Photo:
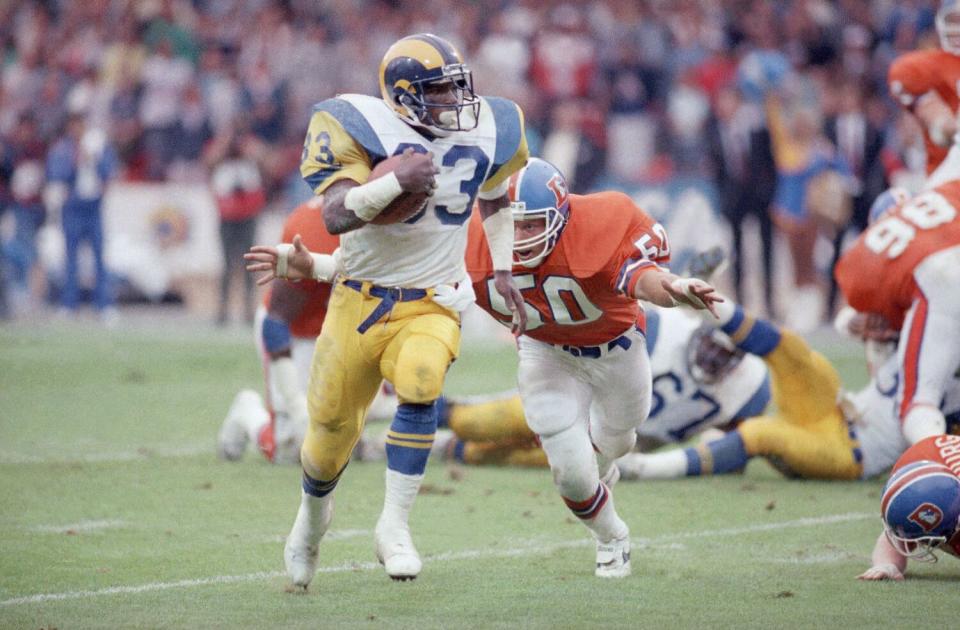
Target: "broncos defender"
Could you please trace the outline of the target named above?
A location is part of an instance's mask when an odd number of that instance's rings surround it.
[[[897,353],[900,361],[898,414],[904,435],[910,443],[945,432],[945,418],[939,407],[948,383],[960,366],[960,211],[960,178],[951,181],[910,199],[904,194],[883,193],[870,211],[874,221],[841,258],[834,271],[838,284],[851,307],[862,313],[878,313],[895,329],[900,330]]]
[[[435,402],[440,395],[447,368],[459,351],[459,315],[429,299],[438,285],[452,285],[465,278],[463,258],[471,209],[476,198],[490,244],[497,294],[517,315],[515,329],[522,332],[526,314],[518,307],[522,299],[511,278],[512,224],[506,192],[507,179],[527,160],[522,113],[512,101],[475,95],[471,73],[452,44],[429,33],[397,40],[385,53],[379,71],[381,98],[348,93],[315,105],[305,140],[301,173],[317,195],[324,194],[323,217],[330,234],[340,235],[342,276],[333,289],[325,321],[315,349],[308,393],[309,424],[301,452],[303,472],[301,504],[283,552],[287,571],[294,585],[305,589],[317,571],[318,545],[332,518],[333,492],[362,431],[365,413],[384,378],[393,383],[400,401],[388,438],[384,508],[375,528],[375,551],[391,579],[413,579],[423,567],[412,540],[407,520],[424,473],[437,422]],[[383,221],[397,215],[406,193],[428,198],[419,211],[401,222]],[[393,170],[371,180],[372,169],[391,156],[397,156]],[[279,266],[286,269],[291,248],[281,248]]]
[[[898,460],[882,494],[881,503],[881,515],[883,530],[876,542],[872,557],[872,566],[858,577],[862,580],[903,580],[909,558],[925,561],[936,561],[935,549],[960,558],[960,435],[941,435],[927,438],[910,447]]]
[[[922,127],[927,158],[927,175],[931,174],[944,162],[958,130],[957,123],[960,83],[960,0],[943,0],[936,15],[936,27],[940,42],[940,49],[915,51],[900,56],[892,64],[888,73],[888,83],[891,94],[898,103],[916,118]],[[954,165],[954,170],[960,166],[959,162]]]
[[[638,298],[667,307],[682,303],[711,311],[716,300],[713,287],[703,281],[678,278],[662,267],[669,259],[670,251],[665,230],[624,195],[613,191],[584,196],[569,195],[564,178],[556,168],[541,159],[533,159],[509,180],[509,196],[514,220],[513,277],[524,296],[528,322],[526,333],[518,338],[519,359],[518,385],[526,421],[543,446],[560,495],[569,508],[592,532],[597,542],[596,576],[622,577],[630,574],[629,528],[615,511],[610,487],[616,478],[615,459],[634,448],[637,427],[649,411],[651,395],[650,369],[644,334],[645,320]],[[496,264],[488,250],[480,216],[473,216],[466,260],[479,305],[500,322],[510,324],[513,314],[496,289]]]

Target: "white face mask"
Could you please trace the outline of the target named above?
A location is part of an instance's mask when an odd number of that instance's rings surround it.
[[[560,232],[565,225],[566,221],[560,211],[554,208],[535,211],[527,211],[524,202],[511,202],[511,208],[513,212],[514,221],[541,218],[545,219],[544,229],[540,232],[524,239],[514,241],[514,252],[525,251],[542,246],[542,250],[531,258],[525,259],[514,258],[514,263],[529,268],[537,267],[550,253],[555,246]]]

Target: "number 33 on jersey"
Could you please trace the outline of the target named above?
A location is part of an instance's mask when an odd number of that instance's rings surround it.
[[[347,275],[352,278],[374,280],[385,286],[426,287],[459,281],[464,276],[462,252],[466,236],[466,226],[476,197],[495,198],[509,175],[523,166],[528,156],[521,110],[512,102],[503,98],[481,97],[477,128],[432,138],[419,133],[399,118],[381,99],[363,95],[348,94],[324,101],[314,107],[302,153],[301,174],[318,196],[336,181],[349,179],[361,184],[366,182],[374,165],[409,148],[424,154],[431,152],[439,173],[436,178],[438,188],[422,211],[402,223],[381,226],[368,224],[341,237],[341,252]],[[384,264],[393,270],[384,277]]]
[[[670,251],[664,229],[622,193],[603,192],[584,196],[570,194],[570,212],[568,222],[556,246],[542,263],[534,268],[514,265],[513,277],[526,302],[528,317],[527,336],[547,343],[586,346],[593,346],[613,340],[635,325],[645,329],[645,318],[637,300],[631,296],[638,279],[644,272],[669,262]],[[501,322],[509,324],[512,317],[493,285],[492,265],[481,223],[476,213],[471,222],[466,261],[479,305]]]

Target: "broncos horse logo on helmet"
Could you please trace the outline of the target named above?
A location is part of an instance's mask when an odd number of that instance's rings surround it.
[[[431,34],[417,34],[400,39],[387,50],[380,65],[379,81],[382,98],[401,119],[414,126],[424,128],[434,135],[443,137],[454,131],[470,131],[478,125],[480,100],[474,92],[472,74],[455,47],[446,40]],[[456,97],[449,100],[434,100],[431,88],[440,89]]]
[[[960,529],[960,479],[942,464],[927,460],[922,460],[902,467],[891,476],[884,489],[881,502],[881,514],[888,541],[904,556],[920,559],[935,559],[931,551],[951,539]]]

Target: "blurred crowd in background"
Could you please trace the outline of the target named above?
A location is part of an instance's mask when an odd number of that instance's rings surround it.
[[[756,225],[762,293],[759,309],[781,319],[793,311],[812,312],[814,326],[834,308],[829,271],[831,254],[864,225],[870,200],[892,182],[909,185],[923,172],[923,144],[911,120],[889,97],[885,76],[891,60],[910,50],[936,46],[935,0],[601,0],[575,3],[538,0],[92,0],[0,1],[0,212],[4,213],[1,315],[16,316],[46,307],[71,312],[87,297],[106,315],[117,297],[100,256],[94,256],[92,291],[78,278],[76,252],[81,243],[102,241],[94,210],[110,182],[137,181],[209,185],[219,210],[224,251],[228,257],[220,302],[225,305],[230,272],[240,274],[237,256],[253,238],[255,223],[263,213],[286,213],[310,195],[297,170],[312,104],[342,92],[378,94],[377,73],[382,52],[396,39],[417,32],[434,32],[457,45],[473,72],[478,93],[510,97],[524,109],[531,152],[552,161],[565,172],[575,193],[617,186],[628,190],[691,178],[711,185],[717,215],[728,228],[734,292],[742,288],[745,223]],[[65,269],[57,274],[38,265],[38,234],[44,224],[66,239]],[[774,296],[774,243],[786,243],[792,283],[789,309]],[[823,262],[816,254],[823,242],[831,245]],[[219,322],[230,319],[224,305],[215,315]]]

